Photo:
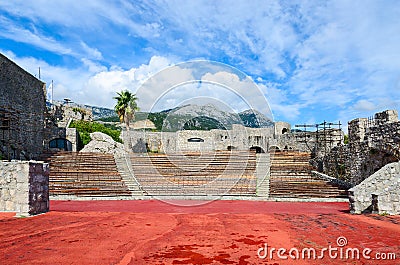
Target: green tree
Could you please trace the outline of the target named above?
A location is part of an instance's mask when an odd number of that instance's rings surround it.
[[[128,130],[129,130],[129,126],[130,120],[134,119],[135,112],[139,109],[137,105],[137,99],[136,95],[132,93],[127,90],[119,92],[117,92],[117,96],[113,98],[117,100],[117,103],[114,108],[119,117],[120,121],[120,122],[124,122],[126,125]]]

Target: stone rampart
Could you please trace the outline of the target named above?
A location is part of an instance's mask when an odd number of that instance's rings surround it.
[[[349,144],[333,148],[330,153],[323,158],[323,171],[327,174],[350,182],[354,185],[358,184],[387,164],[394,162],[399,161],[400,157],[400,123],[397,118],[397,112],[393,110],[390,110],[375,114],[375,119],[360,118],[349,122]]]
[[[49,167],[47,163],[32,161],[18,161],[4,162],[0,162],[0,211],[17,212],[18,215],[33,215],[49,211]]]
[[[43,150],[44,128],[44,115],[46,110],[45,103],[45,84],[27,72],[0,53],[0,120],[3,124],[0,138],[1,142],[0,147],[0,152],[8,159],[34,159],[38,157]]]

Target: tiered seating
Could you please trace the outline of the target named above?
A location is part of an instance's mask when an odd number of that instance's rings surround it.
[[[275,197],[298,198],[337,198],[346,196],[346,190],[340,189],[332,183],[311,176],[311,170],[315,170],[309,164],[310,157],[311,158],[309,153],[294,152],[276,152],[271,155],[271,163],[270,196]]]
[[[114,158],[112,155],[96,153],[57,152],[59,153],[47,154],[47,158],[43,157],[45,161],[49,162],[50,166],[49,190],[51,195],[65,195],[88,196],[123,196],[130,195],[129,191],[118,172]]]
[[[169,154],[132,154],[131,159],[134,173],[136,178],[141,185],[144,191],[151,195],[167,195],[176,196],[185,195],[189,196],[196,195],[244,195],[255,196],[256,190],[256,179],[254,175],[256,164],[256,159],[255,152],[241,151],[220,151],[199,154],[201,153]]]

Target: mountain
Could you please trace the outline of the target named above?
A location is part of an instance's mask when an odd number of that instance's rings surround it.
[[[85,107],[91,109],[93,114],[93,119],[96,120],[103,118],[109,118],[115,116],[116,116],[116,112],[112,109],[101,107],[85,105]]]
[[[189,128],[201,130],[218,129],[216,128],[224,129],[222,128],[230,129],[232,124],[240,124],[241,122],[240,117],[236,114],[225,112],[217,108],[213,105],[209,104],[205,105],[201,105],[189,104],[190,105],[185,105],[172,109],[168,111],[164,111],[161,113],[167,113],[167,114],[163,122],[163,129],[167,131],[174,131]]]
[[[147,117],[154,122],[158,130],[168,131],[187,130],[199,130],[222,129],[231,129],[233,124],[241,124],[247,127],[256,128],[260,128],[273,126],[273,122],[261,113],[255,110],[247,110],[237,114],[221,110],[211,104],[201,105],[190,104],[175,108],[170,110],[157,113],[152,113]]]
[[[261,113],[256,110],[246,110],[240,113],[239,114],[239,115],[244,125],[244,126],[254,128],[261,128],[273,126],[273,122],[266,117],[265,115]]]
[[[136,112],[135,117],[136,121],[148,119],[154,123],[158,131],[198,130],[225,129],[231,129],[233,124],[241,124],[247,127],[256,128],[261,128],[273,126],[273,122],[270,120],[263,114],[255,110],[247,110],[237,114],[221,110],[214,105],[210,104],[204,105],[189,104],[170,109],[152,113],[140,112]],[[84,107],[91,109],[93,113],[94,120],[113,121],[117,121],[119,120],[114,110],[112,109],[88,105],[84,105]]]
[[[184,130],[203,130],[222,129],[226,129],[224,125],[219,122],[218,120],[208,117],[203,116],[199,116],[191,119],[186,122],[185,123],[183,127]]]

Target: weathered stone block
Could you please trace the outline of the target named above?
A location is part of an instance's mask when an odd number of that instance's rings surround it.
[[[14,211],[23,214],[36,214],[48,211],[49,209],[49,200],[48,185],[49,177],[48,165],[41,162],[33,162],[14,161],[12,162],[0,162],[0,172],[3,172],[4,179],[9,179],[9,182],[6,181],[0,182],[1,196],[0,211]]]

